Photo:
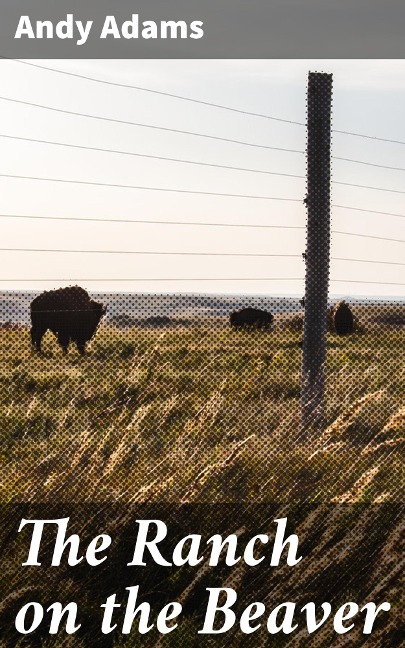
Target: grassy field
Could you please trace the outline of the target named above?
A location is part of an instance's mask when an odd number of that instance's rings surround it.
[[[328,592],[335,605],[345,600],[391,600],[393,610],[400,610],[400,556],[401,506],[403,499],[403,447],[405,432],[403,331],[387,329],[340,338],[328,335],[328,422],[324,431],[300,432],[299,415],[301,349],[298,344],[302,334],[284,329],[266,332],[237,332],[224,328],[213,328],[201,325],[194,328],[157,330],[137,328],[118,330],[103,324],[84,358],[74,348],[64,357],[51,334],[46,335],[41,356],[30,350],[28,329],[0,330],[1,368],[0,414],[1,500],[5,514],[0,530],[0,545],[4,550],[0,613],[8,622],[2,646],[39,646],[49,648],[100,646],[158,648],[206,646],[314,646],[314,639],[301,630],[294,638],[270,637],[263,631],[248,637],[232,632],[217,641],[196,635],[200,623],[203,586],[233,586],[241,592],[241,602],[263,601],[312,600]],[[46,580],[21,568],[21,543],[9,544],[21,518],[21,509],[11,514],[13,502],[41,504],[72,501],[93,507],[96,502],[116,503],[121,513],[112,525],[122,539],[131,534],[130,506],[167,502],[191,504],[203,525],[205,516],[215,516],[210,522],[234,532],[236,510],[254,518],[258,502],[277,503],[280,513],[297,515],[297,534],[313,548],[309,568],[249,571],[240,566],[230,573],[181,570],[169,578],[171,596],[185,605],[186,615],[179,630],[163,638],[152,633],[146,637],[111,638],[103,644],[92,641],[97,633],[95,601],[124,586],[128,575],[117,570],[98,578],[82,576],[72,578],[70,571],[48,570]],[[16,644],[12,631],[15,611],[34,596],[42,600],[83,600],[91,631],[86,637],[27,638]],[[350,633],[350,646],[399,647],[398,615],[394,614],[369,638],[357,631]],[[161,600],[162,574],[151,569],[147,582],[154,601]],[[349,645],[336,641],[327,625],[317,636],[317,646]],[[99,533],[100,529],[90,516],[79,533]],[[220,503],[237,503],[228,520]],[[205,513],[199,514],[199,503],[218,504]],[[304,503],[321,505],[306,511]],[[28,587],[23,586],[28,575],[31,579]]]
[[[31,351],[28,330],[0,331],[1,367],[0,417],[1,435],[1,497],[3,502],[47,499],[100,500],[235,501],[294,499],[312,501],[353,498],[382,499],[400,498],[401,454],[405,423],[404,396],[404,357],[403,332],[394,330],[346,337],[328,336],[328,426],[326,431],[303,435],[299,431],[299,402],[301,350],[297,343],[301,335],[287,330],[271,332],[242,332],[204,327],[161,330],[130,329],[122,331],[103,325],[83,359],[73,347],[65,358],[51,334],[46,335],[42,356]]]

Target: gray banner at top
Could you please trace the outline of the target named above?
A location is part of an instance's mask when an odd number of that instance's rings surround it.
[[[70,58],[331,58],[405,58],[405,1],[399,0],[115,0],[0,0],[0,56],[14,58]],[[42,38],[37,38],[41,31],[36,21],[50,21],[43,27]],[[177,24],[163,25],[164,21],[182,21]],[[14,38],[20,24],[21,39]],[[28,16],[26,20],[20,22],[22,16]]]

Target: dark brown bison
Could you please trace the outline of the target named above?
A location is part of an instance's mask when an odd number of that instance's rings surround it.
[[[353,333],[354,327],[354,318],[351,310],[344,300],[342,300],[336,304],[334,308],[332,308],[331,313],[331,319],[332,329],[336,334],[341,336],[346,335]]]
[[[269,329],[273,321],[273,316],[272,314],[262,310],[248,307],[236,312],[233,312],[230,316],[230,325],[235,328],[250,327]]]
[[[49,328],[56,336],[65,354],[67,352],[70,341],[75,342],[80,353],[85,354],[85,345],[94,335],[101,319],[106,311],[102,304],[91,300],[87,292],[79,286],[73,286],[45,292],[35,298],[31,304],[31,320],[32,324],[31,333],[32,344],[40,351],[42,337]]]

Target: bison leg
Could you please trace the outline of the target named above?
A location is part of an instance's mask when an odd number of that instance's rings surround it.
[[[59,343],[63,350],[63,354],[67,354],[68,350],[69,342],[69,335],[63,332],[58,332],[57,336],[58,340]]]
[[[85,355],[85,342],[81,341],[77,341],[76,344],[78,350],[81,355]]]
[[[32,326],[30,333],[31,333],[31,337],[32,345],[35,346],[37,351],[40,352],[41,350],[41,341],[46,329],[36,327]]]

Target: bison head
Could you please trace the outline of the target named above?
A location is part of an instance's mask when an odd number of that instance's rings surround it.
[[[107,309],[100,303],[91,300],[89,304],[89,315],[87,323],[87,333],[86,337],[88,341],[93,337],[96,331],[101,319],[105,314]]]

